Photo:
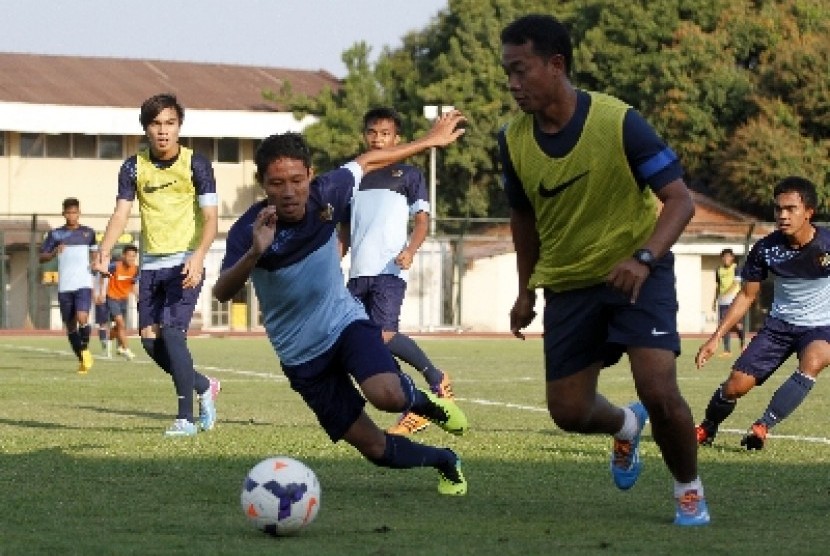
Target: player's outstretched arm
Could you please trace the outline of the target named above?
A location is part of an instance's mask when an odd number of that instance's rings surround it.
[[[260,257],[274,240],[277,220],[274,206],[269,205],[262,209],[255,220],[252,232],[252,245],[245,254],[230,267],[221,272],[212,290],[214,297],[221,302],[225,302],[231,299],[245,284]]]
[[[760,291],[760,282],[744,282],[740,291],[736,296],[720,324],[710,337],[699,349],[695,359],[695,362],[698,369],[702,368],[706,363],[714,354],[717,349],[718,343],[722,337],[735,327],[735,326],[744,316],[755,301]]]
[[[427,133],[412,142],[400,144],[395,146],[377,150],[370,150],[356,157],[354,161],[360,165],[365,173],[399,162],[432,147],[444,147],[456,141],[466,131],[458,126],[467,120],[459,111],[455,110],[441,115]]]

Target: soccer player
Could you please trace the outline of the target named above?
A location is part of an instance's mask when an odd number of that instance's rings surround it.
[[[96,271],[93,275],[93,286],[94,316],[100,342],[101,342],[103,356],[111,359],[110,326],[109,313],[106,302],[106,295],[109,279],[107,275]],[[98,248],[96,244],[91,250],[93,253],[97,252]]]
[[[407,276],[414,257],[427,235],[429,223],[429,206],[424,177],[421,171],[410,165],[398,163],[369,173],[363,176],[351,202],[350,215],[340,224],[341,244],[352,247],[348,289],[363,304],[370,319],[381,327],[383,338],[392,354],[410,365],[423,375],[432,392],[441,397],[453,398],[451,382],[448,375],[437,368],[419,346],[408,336],[399,332],[399,316],[407,285]],[[380,107],[370,110],[364,115],[363,138],[369,150],[383,149],[399,144],[402,124],[400,115],[391,108]],[[420,431],[428,426],[429,420],[410,411],[401,415],[396,424],[389,429],[390,433],[406,435]],[[407,240],[407,230],[410,215],[415,223]]]
[[[65,326],[69,342],[79,361],[78,374],[87,374],[93,365],[93,358],[88,348],[90,333],[89,314],[92,303],[93,276],[90,267],[90,252],[95,243],[95,233],[91,228],[80,224],[80,204],[77,198],[65,198],[62,204],[62,214],[65,219],[64,225],[49,232],[41,247],[39,259],[42,263],[58,258],[58,298],[62,320]]]
[[[414,411],[458,436],[467,430],[467,416],[450,400],[416,388],[411,378],[403,373],[383,341],[380,327],[369,319],[362,304],[349,293],[343,281],[336,225],[341,221],[355,190],[364,174],[401,160],[430,147],[448,145],[464,132],[456,127],[464,118],[456,112],[441,117],[426,135],[410,143],[363,153],[345,166],[313,178],[310,153],[302,136],[293,132],[267,137],[255,154],[256,181],[264,188],[266,199],[254,204],[232,225],[227,238],[227,249],[213,293],[219,301],[228,301],[251,277],[260,306],[266,331],[292,388],[301,395],[333,442],[344,439],[375,465],[393,468],[433,467],[439,471],[438,492],[447,495],[465,495],[467,487],[458,456],[451,450],[414,443],[404,436],[394,435],[379,429],[364,410],[366,400],[384,412]]]
[[[119,261],[111,263],[109,271],[109,277],[106,298],[106,302],[108,318],[113,324],[111,336],[115,338],[117,345],[116,353],[128,360],[134,359],[135,355],[128,346],[126,330],[126,316],[129,297],[135,288],[138,274],[137,260],[138,256],[138,249],[133,245],[125,245]]]
[[[699,369],[711,358],[717,348],[718,342],[745,314],[756,300],[763,280],[772,275],[774,289],[772,305],[762,327],[735,362],[728,377],[714,393],[705,411],[705,418],[697,428],[697,439],[700,444],[711,444],[721,423],[734,411],[737,400],[757,385],[761,385],[794,353],[798,358],[798,367],[788,379],[776,390],[761,418],[754,422],[740,443],[748,450],[759,450],[763,448],[769,430],[792,413],[804,400],[812,388],[820,372],[830,364],[830,230],[814,226],[811,221],[817,207],[817,193],[814,183],[800,177],[787,177],[775,185],[773,192],[777,230],[758,241],[751,249],[742,271],[742,287],[717,329],[698,351],[696,362]]]
[[[717,310],[719,324],[723,322],[724,317],[731,304],[740,290],[740,277],[737,272],[737,264],[733,250],[726,248],[720,253],[721,263],[715,271],[716,289],[714,304]],[[730,340],[730,332],[735,332],[739,339],[741,350],[743,350],[745,342],[745,337],[742,322],[737,322],[734,327],[723,336],[723,344],[724,350],[719,357],[731,357]]]
[[[112,248],[126,226],[134,201],[138,199],[141,222],[141,267],[139,279],[138,310],[139,330],[143,349],[164,371],[171,375],[178,402],[177,417],[165,434],[169,436],[191,436],[198,432],[193,415],[193,391],[198,392],[200,403],[199,425],[204,430],[213,429],[216,419],[215,402],[221,383],[196,371],[187,343],[187,333],[204,278],[204,258],[217,233],[218,201],[212,165],[207,158],[178,143],[185,110],[172,94],[159,94],[147,99],[140,108],[140,118],[149,146],[124,161],[119,172],[116,205],[100,245],[96,269],[107,273]]]
[[[671,248],[695,211],[676,155],[633,108],[608,95],[576,89],[569,80],[573,52],[569,33],[559,21],[548,15],[527,15],[512,22],[501,33],[503,67],[507,75],[509,90],[522,112],[499,133],[505,188],[511,209],[511,226],[517,258],[518,295],[510,314],[511,331],[520,339],[533,318],[537,288],[545,289],[544,340],[547,408],[557,426],[569,432],[613,434],[610,468],[618,489],[632,488],[641,471],[639,445],[643,427],[650,415],[653,436],[674,479],[675,525],[706,525],[710,518],[697,468],[697,449],[691,412],[677,385],[675,359],[681,350],[676,325],[677,300]],[[618,361],[626,352],[640,402],[618,408],[596,390],[601,369]],[[657,197],[663,204],[657,216]]]

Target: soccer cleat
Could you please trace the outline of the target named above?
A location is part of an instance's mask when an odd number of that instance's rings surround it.
[[[768,432],[768,428],[767,425],[761,422],[755,422],[750,428],[747,434],[741,440],[740,445],[745,447],[748,450],[759,450],[763,449]]]
[[[403,413],[395,424],[387,429],[388,433],[401,436],[405,436],[419,432],[427,428],[429,424],[429,420],[412,412],[406,412],[408,413]]]
[[[695,428],[697,443],[703,446],[711,446],[717,433],[717,428],[707,421],[704,420],[702,423]]]
[[[77,370],[77,374],[84,375],[88,374],[88,370],[82,361],[81,361]]]
[[[442,417],[437,419],[430,418],[431,421],[438,425],[447,432],[455,435],[460,436],[466,433],[468,426],[468,422],[465,414],[452,400],[444,398],[439,398],[430,392],[423,392],[428,399],[443,413]]]
[[[215,402],[221,389],[221,382],[210,377],[209,382],[209,387],[205,392],[200,395],[200,410],[199,421],[200,427],[204,430],[211,430],[215,425],[217,415]]]
[[[611,456],[610,466],[613,479],[616,486],[622,490],[627,490],[634,486],[642,470],[642,464],[639,453],[639,444],[642,431],[648,419],[648,414],[641,402],[633,402],[629,406],[636,416],[638,424],[638,429],[632,441],[621,440],[614,438]]]
[[[674,524],[681,526],[696,526],[705,525],[710,522],[710,517],[707,504],[704,497],[700,496],[697,490],[688,490],[681,496],[676,499],[676,511]]]
[[[83,349],[80,354],[81,360],[81,364],[78,373],[84,374],[88,372],[92,367],[94,362],[93,357],[89,349]]]
[[[117,347],[117,351],[118,355],[119,355],[130,361],[135,358],[135,354],[128,348]]]
[[[732,355],[731,351],[724,351],[717,356],[720,358],[728,358],[732,356]]]
[[[436,386],[431,386],[430,390],[440,398],[453,399],[454,397],[452,386],[452,384],[448,375],[446,372],[441,371],[443,376],[441,382]]]
[[[197,434],[198,430],[195,424],[185,419],[176,419],[169,429],[167,429],[164,434],[169,437],[180,436],[193,436]]]
[[[446,474],[439,469],[439,478],[438,491],[440,494],[447,495],[461,496],[467,494],[467,482],[461,469],[461,461],[459,457],[453,453],[455,458],[455,463],[451,474]]]

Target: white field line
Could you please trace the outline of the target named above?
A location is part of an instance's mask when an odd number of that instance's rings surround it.
[[[209,366],[196,365],[198,371],[215,372],[273,380],[279,382],[286,382],[287,380],[284,375],[274,373]],[[469,398],[455,397],[457,401],[478,405],[500,407],[537,413],[548,413],[547,408],[543,407],[497,401],[478,398]],[[768,438],[810,443],[830,445],[830,438],[795,435],[787,435],[769,434]],[[2,345],[3,348],[11,350],[37,352],[64,355],[71,355],[71,352],[64,350],[57,350],[24,346]],[[720,428],[719,433],[742,435],[747,431],[740,429],[732,429]],[[128,363],[132,365],[139,364],[149,365],[153,362],[146,360],[134,361]],[[533,380],[529,377],[523,377],[518,380]],[[458,381],[461,382],[480,382],[476,380],[471,381]],[[108,359],[102,359],[106,361],[113,361]]]

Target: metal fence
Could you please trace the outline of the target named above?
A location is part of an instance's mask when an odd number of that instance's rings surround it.
[[[409,295],[418,295],[420,314],[414,327],[424,329],[464,327],[461,318],[465,304],[480,300],[465,300],[463,284],[468,270],[476,261],[512,252],[513,246],[507,219],[438,219],[433,253],[420,253],[414,266],[437,272],[438,276],[424,278],[424,272],[410,278]],[[64,223],[61,214],[45,214],[11,215],[0,218],[0,310],[0,328],[53,329],[61,327],[57,311],[57,261],[39,264],[39,250],[47,231]],[[705,222],[691,224],[679,243],[690,244],[741,244],[747,246],[774,228],[772,224],[754,222],[746,223]],[[82,223],[102,233],[109,217],[108,215],[82,215]],[[138,242],[139,218],[135,216],[130,219],[123,242]],[[258,327],[256,306],[248,303],[245,327],[249,329]],[[217,273],[223,244],[220,240],[209,262],[217,269],[208,269],[208,275]],[[236,217],[228,217],[220,219],[220,236],[221,240]],[[217,306],[208,300],[205,305],[208,309],[231,314],[231,307]],[[217,320],[205,314],[203,322],[231,326],[227,318]]]

